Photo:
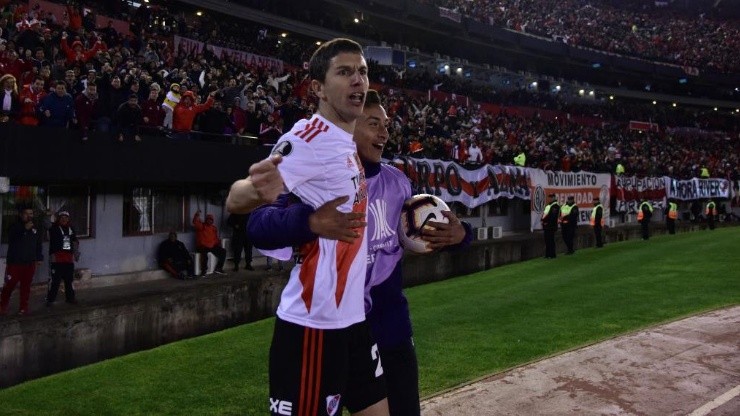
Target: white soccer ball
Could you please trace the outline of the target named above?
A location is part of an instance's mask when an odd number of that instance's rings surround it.
[[[399,238],[400,243],[405,249],[415,253],[427,253],[433,251],[427,247],[427,242],[421,238],[421,233],[425,227],[432,228],[426,225],[428,221],[432,221],[444,223],[450,222],[442,213],[442,211],[450,211],[449,207],[442,199],[430,194],[419,194],[411,197],[405,201],[401,213],[401,232]]]

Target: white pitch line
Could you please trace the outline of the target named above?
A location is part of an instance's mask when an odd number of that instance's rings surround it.
[[[731,400],[736,396],[740,395],[740,385],[739,385],[728,391],[711,401],[705,404],[692,412],[689,416],[704,416],[708,415],[711,411],[723,405]]]

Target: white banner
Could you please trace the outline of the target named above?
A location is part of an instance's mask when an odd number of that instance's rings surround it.
[[[569,196],[573,196],[579,209],[578,225],[589,224],[591,212],[593,208],[593,201],[595,197],[599,199],[604,210],[603,215],[604,220],[609,219],[610,211],[609,205],[611,174],[600,174],[588,172],[561,172],[545,171],[537,169],[529,169],[529,173],[531,193],[531,219],[530,224],[532,230],[542,229],[541,220],[542,214],[549,200],[548,194],[557,194],[558,204],[564,204]]]
[[[687,180],[678,180],[666,177],[666,185],[665,183],[667,197],[682,200],[690,200],[710,198],[730,198],[731,194],[731,185],[729,180],[717,178],[695,178]]]
[[[218,58],[223,60],[227,59],[233,63],[239,63],[249,67],[264,68],[275,70],[278,74],[282,73],[284,69],[284,65],[283,61],[275,58],[266,57],[246,52],[213,45],[207,45],[202,42],[195,40],[175,35],[174,38],[174,49],[177,53],[181,50],[190,55],[196,55],[201,53],[206,49],[212,52]]]
[[[471,209],[498,198],[519,198],[528,200],[530,196],[528,173],[531,169],[513,166],[485,165],[479,168],[470,170],[454,162],[435,159],[419,159],[407,157],[397,157],[389,163],[405,173],[410,180],[413,193],[427,193],[437,195],[446,202],[460,202]]]
[[[439,16],[456,22],[460,24],[462,15],[456,11],[455,10],[442,7],[438,7],[439,11]]]
[[[616,212],[636,212],[641,202],[646,199],[651,203],[654,208],[664,209],[666,204],[666,177],[646,177],[642,178],[634,176],[625,176],[621,175],[615,177]]]

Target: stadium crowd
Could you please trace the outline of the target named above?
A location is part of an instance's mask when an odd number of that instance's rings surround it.
[[[740,32],[736,21],[702,15],[690,17],[668,12],[661,8],[638,9],[612,6],[607,0],[547,0],[533,1],[511,0],[416,0],[421,2],[454,10],[463,15],[480,22],[561,40],[569,44],[592,48],[604,51],[662,61],[695,68],[707,68],[722,72],[737,72],[740,68],[740,59],[736,52],[740,47]]]
[[[271,144],[298,120],[311,115],[317,106],[308,93],[307,73],[302,66],[315,46],[306,40],[281,36],[269,28],[243,24],[224,16],[189,19],[174,10],[143,7],[136,9],[123,8],[120,2],[106,2],[101,10],[96,3],[67,2],[67,13],[61,21],[40,9],[28,10],[28,2],[2,0],[0,19],[0,84],[5,91],[1,122],[74,128],[84,140],[90,131],[111,132],[119,140],[141,140],[143,134],[168,134],[175,139],[197,137],[217,141],[236,133],[256,137],[264,144]],[[371,65],[370,74],[373,81],[393,90],[384,103],[393,119],[386,157],[406,154],[456,160],[464,164],[494,163],[511,164],[517,154],[524,152],[529,167],[570,171],[584,170],[613,172],[618,162],[627,168],[626,174],[667,175],[682,178],[696,176],[703,166],[714,176],[738,180],[737,117],[721,117],[710,112],[647,105],[583,104],[523,86],[506,90],[480,86],[464,78],[423,71]],[[172,35],[284,60],[284,71],[234,62],[227,56],[216,56],[207,47],[201,52],[173,48]],[[592,116],[603,120],[600,126],[588,126],[572,122],[566,117],[554,121],[522,116],[506,110],[511,106],[526,106]],[[402,89],[435,90],[469,96],[479,102],[499,104],[503,110],[493,114],[477,103],[468,107],[404,94]],[[128,20],[131,34],[117,32],[111,25],[96,27],[93,13],[84,14],[82,6]],[[650,119],[681,130],[653,132],[628,131],[625,121]],[[481,2],[461,2],[471,6]],[[717,129],[726,133],[708,133]]]

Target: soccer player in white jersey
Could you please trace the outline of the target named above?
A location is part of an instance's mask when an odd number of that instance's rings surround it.
[[[339,415],[343,406],[354,414],[366,416],[388,415],[385,382],[377,346],[372,341],[364,312],[364,290],[367,249],[365,222],[367,192],[364,173],[352,136],[357,118],[361,116],[368,87],[367,66],[360,44],[347,39],[335,39],[324,44],[314,53],[309,63],[312,90],[319,99],[318,111],[311,119],[298,121],[291,131],[281,137],[273,150],[273,156],[252,166],[249,177],[233,183],[227,201],[227,207],[231,213],[246,213],[263,204],[272,202],[284,191],[290,192],[315,209],[332,200],[341,201],[338,210],[357,214],[352,219],[357,238],[351,243],[320,238],[301,247],[299,260],[281,297],[270,352],[270,411],[272,415]]]

